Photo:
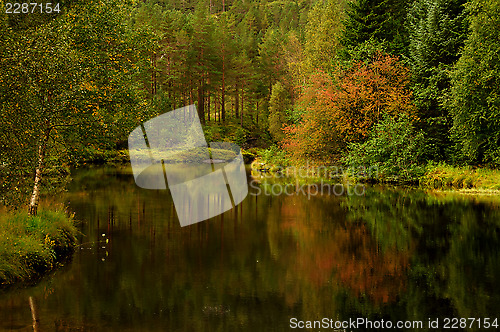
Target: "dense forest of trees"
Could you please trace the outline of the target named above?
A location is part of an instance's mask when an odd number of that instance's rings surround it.
[[[230,139],[246,147],[278,145],[287,162],[351,163],[376,161],[401,165],[408,169],[431,160],[498,168],[500,164],[500,45],[498,38],[500,3],[496,0],[308,0],[286,1],[260,0],[110,0],[92,1],[60,0],[60,12],[29,14],[0,14],[0,164],[2,168],[2,191],[36,194],[44,166],[68,164],[93,151],[123,148],[129,131],[147,118],[195,102],[209,139]],[[24,189],[35,174],[35,188]],[[394,146],[398,154],[380,146]],[[377,135],[382,130],[395,135]]]

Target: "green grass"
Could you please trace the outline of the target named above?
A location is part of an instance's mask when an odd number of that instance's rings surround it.
[[[420,186],[425,188],[426,187],[437,189],[444,189],[448,188],[459,189],[464,189],[495,190],[500,190],[500,170],[495,170],[486,168],[456,167],[441,163],[439,164],[429,164],[425,173],[420,180]]]
[[[474,168],[469,166],[465,167],[452,166],[444,163],[437,163],[431,162],[425,166],[421,166],[420,176],[416,179],[414,173],[408,172],[398,175],[395,179],[387,177],[374,171],[377,169],[371,170],[376,177],[369,177],[349,174],[345,174],[348,181],[354,183],[358,182],[393,183],[418,185],[422,188],[430,188],[440,190],[458,190],[469,193],[480,193],[497,194],[500,190],[500,170],[485,168]],[[256,173],[260,169],[264,168],[272,175],[279,168],[275,165],[288,166],[288,161],[279,149],[273,147],[266,150],[261,150],[257,157],[252,163],[251,167]],[[337,174],[342,178],[342,172]],[[324,178],[318,175],[318,179]],[[315,169],[311,165],[310,169]]]
[[[0,285],[4,286],[23,281],[31,281],[56,267],[58,263],[72,251],[76,242],[77,230],[73,223],[73,218],[67,216],[64,211],[58,210],[39,209],[38,215],[34,217],[29,216],[26,212],[5,213],[0,216]]]

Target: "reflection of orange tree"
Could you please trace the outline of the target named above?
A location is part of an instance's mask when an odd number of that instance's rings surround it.
[[[290,308],[301,308],[303,317],[326,317],[338,311],[338,302],[334,295],[339,293],[338,284],[331,282],[335,255],[335,245],[331,240],[330,235],[335,224],[329,221],[333,214],[338,213],[340,206],[328,198],[308,201],[306,196],[298,195],[291,196],[281,196],[274,199],[267,213],[267,234],[270,251],[273,258],[273,269],[268,272],[279,271],[281,282],[277,284],[277,291],[284,298],[286,305]],[[321,209],[328,205],[329,209]]]
[[[307,201],[303,197],[291,196],[286,198],[280,208],[281,219],[280,230],[291,233],[296,241],[296,252],[293,256],[292,271],[296,279],[301,277],[313,288],[318,289],[330,282],[341,285],[350,290],[352,294],[358,297],[367,296],[373,303],[377,304],[395,301],[399,293],[406,288],[406,272],[409,264],[410,256],[409,250],[401,251],[392,246],[382,251],[363,224],[346,222],[344,213],[339,204],[335,204],[333,197],[327,200],[315,200]],[[328,208],[314,205],[327,204]]]
[[[295,273],[300,274],[305,272],[309,281],[318,287],[322,286],[331,278],[332,270],[334,266],[334,258],[338,250],[334,241],[330,241],[327,236],[321,236],[330,233],[321,231],[327,229],[329,225],[324,225],[321,217],[323,212],[313,208],[310,210],[303,205],[308,204],[303,197],[296,196],[292,196],[285,199],[286,203],[281,205],[280,209],[281,215],[283,221],[280,226],[281,230],[290,232],[293,236],[297,244],[297,249],[294,266]],[[315,211],[313,216],[309,211]]]
[[[367,296],[375,303],[385,303],[395,301],[399,293],[405,289],[406,281],[406,271],[408,267],[410,258],[409,252],[403,252],[393,248],[388,249],[383,252],[378,250],[378,246],[367,231],[363,224],[353,224],[337,234],[335,241],[340,248],[339,254],[336,258],[336,266],[339,278],[344,286],[348,288],[357,296]]]

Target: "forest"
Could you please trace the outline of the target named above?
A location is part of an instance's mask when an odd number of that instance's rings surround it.
[[[196,104],[208,141],[222,140],[235,142],[268,162],[285,166],[308,162],[349,167],[376,165],[382,177],[404,181],[420,179],[431,166],[499,169],[500,163],[500,49],[498,39],[500,4],[497,0],[381,0],[337,1],[203,0],[146,0],[62,1],[56,10],[29,9],[16,14],[3,11],[0,15],[0,170],[2,178],[0,197],[3,202],[18,207],[29,202],[36,214],[37,195],[58,186],[71,167],[121,158],[126,160],[127,135],[135,126],[152,117],[185,105]]]
[[[27,3],[2,1],[0,13],[0,314],[1,328],[32,330],[119,331],[285,330],[291,316],[306,320],[319,317],[421,320],[477,317],[476,323],[498,327],[500,256],[498,242],[500,231],[500,0],[60,0],[56,3]],[[130,167],[128,140],[131,131],[157,115],[195,104],[207,142],[228,141],[240,146],[247,165],[247,178],[255,180],[256,188],[250,185],[247,198],[233,208],[189,227],[180,227],[177,208],[169,190],[149,190],[138,186]],[[291,179],[296,194],[274,194],[274,187],[291,185],[279,170],[297,166],[312,169],[341,170],[333,180],[310,176],[317,190],[298,191],[299,179]],[[347,189],[340,194],[320,194],[316,182],[331,184]],[[354,185],[364,189],[350,195]]]

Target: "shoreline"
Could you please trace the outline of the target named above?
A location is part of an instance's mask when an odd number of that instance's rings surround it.
[[[30,216],[24,212],[10,212],[0,215],[0,289],[5,289],[17,285],[36,283],[45,276],[70,260],[77,242],[76,237],[78,230],[74,225],[73,216],[68,216],[63,210],[50,210],[42,207],[36,217]]]
[[[297,176],[292,172],[286,175],[279,171],[287,168],[281,167],[274,164],[265,162],[262,158],[256,158],[250,165],[252,172],[259,174],[266,174],[265,178],[272,178],[279,179],[288,178],[301,181],[309,179],[313,181],[325,180],[328,182],[362,184],[395,185],[409,186],[420,189],[427,189],[444,192],[454,192],[472,195],[477,194],[500,195],[500,170],[485,168],[459,167],[447,165],[442,163],[436,164],[431,163],[425,167],[425,171],[423,175],[416,179],[408,179],[385,176],[370,177],[364,176],[357,176],[347,172],[338,173],[339,167],[333,166],[329,166],[325,168],[328,173],[328,167],[332,167],[332,172],[336,175],[329,177],[315,174],[314,170],[320,167],[312,166],[304,168],[305,172],[308,176]]]

